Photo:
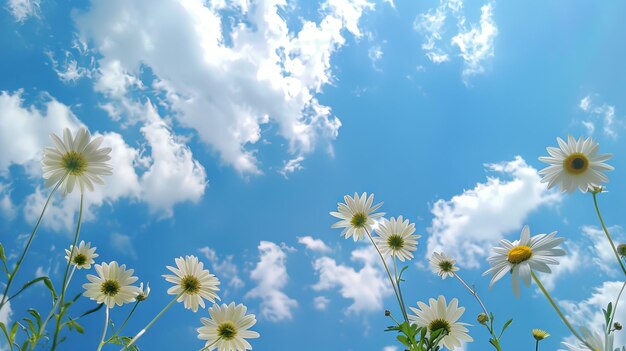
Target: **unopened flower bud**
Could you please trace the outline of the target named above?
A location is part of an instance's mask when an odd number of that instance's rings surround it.
[[[477,321],[481,324],[485,325],[489,320],[489,317],[484,313],[480,313],[477,317]]]
[[[532,334],[534,338],[538,341],[542,340],[548,337],[550,334],[543,330],[539,329],[532,329]]]
[[[596,194],[600,193],[604,191],[604,188],[601,186],[596,186],[594,185],[589,187],[588,191],[592,193],[592,194]]]
[[[615,322],[613,326],[614,329],[619,331],[620,330],[622,329],[622,325],[618,322]]]
[[[150,290],[149,283],[146,285],[146,289],[144,291],[143,286],[143,282],[141,282],[139,287],[141,291],[136,297],[136,301],[140,301],[139,302],[146,300],[149,294],[150,294]]]
[[[622,243],[623,244],[619,244],[617,247],[618,254],[623,258],[626,257],[626,244]]]
[[[385,310],[385,316],[387,316],[387,317],[391,315],[391,312],[389,310]]]

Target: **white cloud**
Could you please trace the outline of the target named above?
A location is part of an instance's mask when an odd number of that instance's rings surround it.
[[[110,235],[110,243],[111,247],[119,253],[134,260],[138,259],[137,253],[135,249],[130,236],[115,232]]]
[[[608,137],[615,139],[618,135],[618,128],[622,128],[623,124],[620,120],[616,120],[615,107],[606,103],[598,104],[594,102],[592,96],[588,95],[582,99],[579,104],[579,108],[590,115],[593,120],[581,121],[590,135],[595,131],[595,124],[598,120],[600,124],[601,122],[603,134]]]
[[[346,313],[355,313],[381,311],[383,310],[383,299],[387,296],[391,295],[391,290],[381,269],[378,261],[378,257],[372,247],[367,247],[354,250],[351,255],[351,261],[363,264],[362,268],[358,270],[347,265],[339,264],[333,259],[329,257],[322,257],[315,260],[313,266],[319,276],[319,280],[313,287],[314,290],[319,291],[332,290],[339,287],[339,292],[344,298],[352,300],[352,304],[347,308]]]
[[[613,302],[613,306],[624,281],[606,281],[601,286],[595,287],[593,292],[590,297],[581,301],[562,300],[557,302],[563,307],[565,313],[574,326],[574,327],[585,326],[602,334],[602,328],[605,323],[602,308],[606,309],[609,302]],[[615,316],[615,320],[623,324],[623,320],[619,321],[620,317],[625,315],[624,310],[624,305],[626,305],[626,293],[623,293],[617,305]],[[614,347],[626,345],[626,334],[619,332],[615,332]]]
[[[397,346],[385,346],[383,349],[383,351],[396,351],[398,350]]]
[[[331,251],[330,247],[329,247],[320,239],[316,239],[310,236],[306,236],[302,237],[298,237],[298,243],[302,244],[303,245],[308,249],[314,252],[325,253]]]
[[[234,289],[238,289],[243,287],[244,283],[238,274],[238,269],[236,265],[233,261],[233,256],[229,255],[224,257],[219,257],[215,250],[207,246],[197,249],[209,260],[216,276],[222,281],[228,281],[228,286]]]
[[[82,41],[93,43],[98,56],[95,89],[110,99],[102,106],[118,119],[123,114],[137,115],[132,106],[137,95],[159,94],[163,106],[172,112],[175,119],[180,125],[194,129],[201,141],[209,145],[220,155],[222,160],[244,174],[261,174],[254,147],[262,133],[266,124],[275,123],[279,134],[287,140],[290,159],[297,159],[313,151],[319,143],[328,143],[335,139],[341,124],[328,107],[321,105],[315,96],[331,79],[330,56],[346,42],[342,34],[345,30],[358,38],[361,34],[358,23],[365,10],[373,9],[373,5],[364,0],[328,0],[321,7],[323,17],[319,23],[305,21],[298,32],[291,31],[281,13],[288,3],[282,0],[264,0],[251,7],[246,2],[236,5],[216,3],[208,8],[202,0],[162,1],[155,7],[152,1],[94,0],[89,10],[76,17]],[[141,77],[148,67],[155,83],[149,89],[144,86]],[[218,8],[230,7],[233,16],[222,18]]]
[[[383,0],[383,3],[385,3],[389,5],[390,6],[395,9],[396,5],[395,7],[395,3],[394,0]]]
[[[558,259],[559,264],[550,266],[552,273],[546,274],[539,273],[542,282],[547,290],[553,290],[555,287],[558,279],[567,274],[571,274],[576,272],[580,269],[582,260],[581,255],[586,255],[580,251],[582,251],[579,245],[571,242],[567,242],[562,246],[568,254]]]
[[[40,9],[40,0],[8,0],[8,8],[11,13],[17,22],[23,22],[30,17],[39,17]]]
[[[284,163],[283,168],[278,172],[282,175],[287,179],[289,174],[290,174],[303,169],[302,162],[304,161],[304,157],[302,156],[297,156],[296,158],[286,161],[284,161]]]
[[[288,296],[282,291],[287,284],[289,278],[286,267],[287,254],[281,247],[272,242],[265,241],[261,241],[258,247],[260,255],[260,260],[250,274],[251,279],[257,282],[257,286],[251,290],[246,295],[247,298],[261,298],[261,314],[267,319],[273,322],[292,319],[292,310],[298,306],[298,302]]]
[[[445,30],[444,26],[449,8],[447,5],[446,1],[441,1],[441,5],[434,9],[430,9],[425,13],[418,15],[414,23],[414,28],[425,35],[425,41],[421,46],[430,60],[435,63],[442,63],[450,60],[448,54],[444,53],[444,49],[440,47],[439,43],[442,39]]]
[[[377,65],[380,60],[381,60],[383,56],[383,52],[381,47],[380,45],[376,45],[371,47],[368,49],[368,56],[372,64],[372,66],[375,70],[380,71],[382,70]]]
[[[327,297],[323,296],[316,296],[313,300],[314,308],[318,310],[326,310],[327,307],[330,302],[330,301]]]
[[[494,40],[498,33],[497,27],[493,19],[493,2],[481,7],[480,27],[473,25],[469,29],[465,29],[452,38],[452,43],[458,46],[461,56],[465,62],[464,68],[462,74],[464,80],[466,84],[470,76],[483,73],[484,71],[484,61],[489,58],[494,56]]]
[[[0,213],[5,219],[10,221],[15,218],[16,212],[16,208],[11,198],[11,191],[10,184],[4,184],[0,183]]]
[[[10,302],[6,302],[6,303],[0,310],[0,322],[4,324],[5,326],[9,326],[10,320],[11,322],[11,317],[13,313]]]
[[[489,176],[486,183],[479,183],[473,188],[453,197],[449,200],[440,199],[433,204],[431,211],[434,217],[431,226],[428,230],[430,234],[427,249],[429,255],[434,251],[443,251],[457,259],[461,265],[468,267],[479,267],[481,260],[490,254],[489,249],[507,234],[512,233],[517,236],[529,214],[543,205],[550,205],[560,201],[561,197],[557,192],[548,192],[544,184],[540,183],[541,178],[534,167],[529,165],[518,155],[513,161],[486,165],[488,171],[501,173],[505,179]]]
[[[614,275],[618,273],[619,264],[615,261],[617,260],[608,240],[605,235],[604,231],[600,228],[588,225],[584,225],[581,229],[585,237],[586,237],[592,242],[591,246],[587,246],[591,252],[588,253],[592,258],[593,263],[597,265],[601,270],[610,275]],[[624,238],[622,228],[618,226],[612,226],[607,228],[611,234],[613,240],[618,243],[623,241]]]
[[[49,58],[52,64],[52,66],[58,77],[62,82],[66,83],[75,83],[80,79],[84,77],[91,78],[93,69],[89,69],[85,67],[80,66],[77,60],[73,56],[71,52],[65,50],[63,62],[59,62],[54,56],[54,53],[50,51],[46,51],[45,53]]]

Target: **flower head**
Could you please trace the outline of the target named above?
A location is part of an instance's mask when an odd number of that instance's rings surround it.
[[[417,239],[421,237],[420,235],[414,235],[415,227],[414,223],[409,223],[409,219],[403,220],[402,215],[396,218],[391,217],[390,220],[383,218],[376,230],[378,236],[374,238],[377,245],[383,255],[395,256],[401,261],[409,260],[413,258],[413,253],[417,248]]]
[[[260,337],[258,332],[247,330],[251,327],[256,324],[255,315],[251,314],[246,315],[247,308],[242,304],[235,305],[233,301],[229,305],[223,304],[220,306],[215,304],[208,309],[211,318],[200,318],[203,326],[197,329],[199,334],[198,338],[202,340],[207,340],[205,347],[211,345],[208,350],[218,349],[218,351],[243,351],[252,349],[252,346],[248,343],[246,339],[256,338]]]
[[[79,243],[79,245],[75,248],[70,244],[70,250],[65,249],[66,254],[65,259],[72,264],[76,266],[77,269],[90,269],[92,264],[94,264],[94,258],[99,256],[96,252],[95,254],[96,247],[90,248],[91,243],[85,244],[84,240]]]
[[[531,282],[531,270],[536,270],[547,273],[551,272],[548,264],[558,265],[559,263],[554,257],[565,255],[565,251],[556,247],[566,239],[562,238],[556,238],[556,231],[549,234],[540,234],[530,237],[530,231],[527,225],[523,227],[520,240],[512,242],[505,239],[500,242],[501,246],[493,249],[496,254],[488,258],[488,261],[491,266],[483,275],[493,274],[492,278],[490,282],[490,288],[497,281],[503,277],[508,273],[512,273],[513,285],[513,291],[518,298],[520,293],[518,278],[521,274],[522,279],[526,286],[530,286]]]
[[[148,297],[150,293],[151,290],[149,284],[148,282],[144,291],[144,286],[143,282],[141,282],[139,287],[140,291],[136,298],[136,301],[145,301]]]
[[[111,147],[99,148],[103,140],[101,136],[91,139],[90,133],[84,128],[79,129],[74,138],[67,127],[63,133],[63,139],[53,133],[51,138],[56,147],[45,147],[43,161],[43,176],[46,181],[46,186],[52,186],[63,180],[61,188],[64,195],[72,192],[77,183],[82,193],[87,189],[94,191],[93,183],[104,184],[101,175],[112,175],[112,167],[106,161],[110,160]]]
[[[626,244],[622,243],[617,246],[617,251],[619,255],[623,258],[626,258]]]
[[[586,193],[590,188],[594,189],[603,182],[608,182],[608,178],[604,175],[603,171],[613,170],[613,167],[604,163],[613,156],[610,154],[598,154],[599,144],[593,141],[591,137],[584,140],[581,136],[577,141],[569,134],[567,143],[560,138],[556,138],[560,148],[552,147],[548,147],[547,150],[550,156],[539,157],[540,161],[551,164],[538,172],[543,175],[541,182],[548,182],[548,188],[551,188],[559,182],[561,191],[566,191],[572,194],[577,188]]]
[[[602,336],[600,333],[591,331],[585,327],[580,327],[580,329],[584,343],[580,342],[576,345],[568,344],[570,343],[563,342],[563,345],[567,347],[571,351],[613,351],[613,340],[614,334],[610,334],[606,336]]]
[[[458,307],[458,301],[456,298],[452,299],[449,305],[446,302],[446,298],[440,295],[437,300],[429,298],[429,306],[419,300],[417,303],[419,309],[410,306],[411,311],[416,315],[409,315],[410,322],[418,325],[418,327],[427,327],[429,334],[440,329],[444,329],[447,335],[442,338],[440,344],[443,344],[447,349],[452,350],[456,347],[461,346],[461,341],[470,342],[474,339],[467,334],[468,330],[464,327],[469,324],[457,322],[465,311],[465,307]]]
[[[532,336],[533,336],[535,340],[539,341],[544,339],[550,336],[551,335],[547,332],[541,329],[532,329]]]
[[[135,271],[132,269],[127,270],[125,265],[119,266],[115,260],[110,263],[102,263],[102,265],[95,264],[95,269],[98,275],[98,277],[90,274],[86,276],[90,282],[81,286],[86,290],[84,295],[100,304],[105,303],[108,308],[112,308],[116,305],[120,306],[126,303],[134,302],[138,294],[141,292],[138,287],[130,285],[139,279],[131,274]]]
[[[370,230],[374,223],[374,219],[382,217],[385,213],[374,213],[382,204],[383,202],[373,205],[374,194],[369,194],[369,198],[365,192],[359,197],[356,192],[352,198],[348,195],[344,196],[345,203],[338,203],[338,212],[330,212],[331,215],[342,220],[333,224],[331,228],[344,228],[341,234],[345,236],[346,239],[352,236],[355,241],[365,238],[365,230]]]
[[[445,279],[448,277],[453,277],[456,271],[460,269],[455,265],[456,261],[449,256],[444,253],[433,252],[433,253],[429,261],[432,271],[443,279]]]
[[[171,295],[180,295],[177,301],[184,302],[185,308],[192,309],[195,313],[198,309],[198,306],[205,307],[204,298],[213,303],[216,299],[220,300],[216,292],[219,291],[218,285],[220,284],[218,279],[206,269],[204,269],[203,262],[199,262],[198,258],[192,255],[184,258],[180,257],[175,259],[177,267],[167,266],[167,269],[176,275],[163,275],[166,281],[176,284],[166,292]]]

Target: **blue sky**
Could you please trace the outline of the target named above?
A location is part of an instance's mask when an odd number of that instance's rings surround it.
[[[626,75],[623,66],[626,3],[604,2],[401,1],[331,0],[318,3],[311,1],[93,1],[7,0],[0,11],[0,205],[0,239],[14,261],[46,198],[39,164],[50,133],[84,125],[111,147],[114,175],[87,197],[88,209],[81,238],[97,246],[101,260],[123,262],[152,287],[152,293],[127,328],[128,335],[139,330],[170,300],[163,275],[178,256],[197,254],[222,281],[222,300],[245,303],[257,317],[261,338],[253,341],[254,350],[393,350],[395,337],[382,331],[389,324],[382,311],[394,308],[393,295],[369,246],[341,238],[329,214],[346,193],[374,192],[388,216],[403,215],[415,223],[421,237],[415,261],[411,262],[404,294],[411,305],[440,295],[461,300],[474,342],[465,346],[466,351],[490,348],[486,332],[474,320],[481,309],[458,282],[436,278],[426,267],[428,253],[442,249],[457,258],[465,280],[472,283],[499,320],[515,319],[504,340],[504,349],[533,348],[532,328],[544,328],[552,334],[540,348],[554,351],[569,334],[536,286],[522,289],[521,299],[514,298],[508,276],[489,290],[486,257],[501,238],[516,239],[523,225],[529,223],[532,234],[559,231],[568,254],[554,273],[541,278],[576,325],[600,322],[599,311],[614,296],[620,275],[603,239],[590,194],[563,195],[546,189],[537,173],[547,146],[556,146],[556,137],[594,136],[603,151],[612,153],[609,192],[600,196],[602,211],[617,240],[625,241],[621,201],[626,194],[624,151]],[[21,282],[42,274],[58,279],[76,218],[77,196],[55,198],[22,271]],[[138,344],[145,350],[200,349],[195,330],[207,311],[194,313],[176,304]],[[49,308],[45,289],[33,288],[0,314],[0,320],[14,320],[30,307]],[[71,336],[66,349],[97,345],[104,317],[102,313],[85,318],[86,334]],[[78,294],[85,279],[82,271],[73,280],[69,292]],[[91,308],[94,302],[82,297],[74,313]],[[129,309],[115,307],[112,316],[119,324]],[[626,344],[626,336],[617,334],[618,345]]]

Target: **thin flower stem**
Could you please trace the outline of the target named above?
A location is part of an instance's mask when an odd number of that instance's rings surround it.
[[[626,275],[626,268],[619,255],[617,251],[616,247],[606,226],[604,222],[601,214],[599,208],[597,200],[597,194],[596,192],[592,192],[593,199],[595,208],[602,227],[607,238],[611,246],[617,260],[624,274]]]
[[[584,340],[574,329],[553,300],[543,285],[539,280],[532,269],[531,271],[532,277],[539,287],[540,289],[547,298],[561,319],[564,323],[570,330],[573,334],[575,336],[582,342],[586,344]]]
[[[536,350],[534,351],[538,351],[539,340],[536,340]]]
[[[56,319],[55,329],[51,351],[55,351],[58,341],[58,336],[62,323],[62,318],[64,314],[64,309],[66,308],[64,305],[64,300],[67,287],[68,275],[69,269],[71,265],[71,253],[68,261],[64,275],[61,294],[59,304],[59,314]],[[78,240],[80,232],[82,221],[83,210],[84,200],[84,196],[81,191],[80,200],[79,214],[74,239],[72,246],[72,253],[76,247]]]
[[[403,308],[403,304],[393,279],[389,269],[385,260],[382,254],[375,243],[368,229],[366,228],[365,227],[365,231],[368,237],[372,243],[378,254],[381,259],[381,260],[389,278],[393,288],[395,294],[401,309],[405,322],[409,323],[407,315]]]
[[[208,350],[218,342],[221,338],[222,337],[218,337],[215,341],[208,345],[207,345],[198,351],[203,351]]]
[[[129,314],[124,321],[120,327],[121,328],[118,328],[116,332],[104,342],[105,344],[109,342],[115,337],[119,334],[126,324],[134,312],[141,301],[136,301],[136,302]]]
[[[394,255],[393,257],[394,273],[397,287],[401,303],[402,303],[401,309],[404,311],[404,315],[407,315],[405,303],[403,297],[401,289],[400,278],[398,275],[397,271],[397,267],[396,258]]]
[[[486,316],[489,316],[489,313],[481,300],[475,290],[470,287],[457,273],[453,272],[454,276],[464,285],[475,298],[477,300]]]
[[[45,327],[56,311],[56,309],[59,304],[60,299],[57,298],[55,301],[53,306],[50,312],[42,324],[38,335],[36,340],[40,339],[45,331]],[[76,265],[74,265],[71,272],[66,284],[66,289],[68,287],[76,269]],[[36,345],[33,345],[33,350],[35,346]]]
[[[104,341],[106,334],[109,322],[109,308],[107,305],[105,313],[105,324],[103,330],[103,332],[97,351],[100,351],[105,343]]]
[[[180,293],[167,305],[135,336],[122,350],[123,351],[134,344],[159,318],[172,306],[183,293]]]
[[[6,285],[4,290],[2,298],[0,302],[0,310],[5,304],[9,289],[29,249],[47,208],[51,199],[53,195],[65,179],[69,173],[65,173],[67,174],[58,182],[50,193],[45,203],[41,213],[22,253],[9,277]]]
[[[611,331],[611,327],[613,323],[614,318],[618,303],[619,302],[623,291],[626,286],[626,280],[622,285],[615,302],[613,306],[613,309],[611,317],[607,326],[607,336]]]

